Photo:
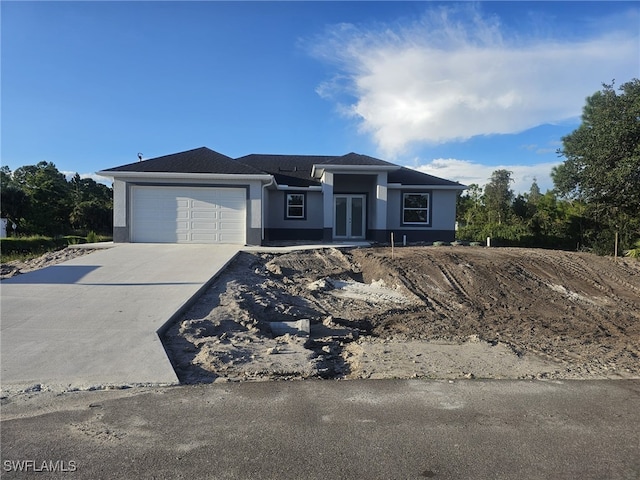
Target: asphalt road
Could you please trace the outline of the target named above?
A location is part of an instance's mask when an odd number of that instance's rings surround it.
[[[308,479],[640,479],[640,381],[575,381],[553,382],[531,381],[375,381],[365,380],[244,383],[68,393],[61,395],[41,393],[2,400],[2,478],[42,478],[123,479],[127,478]]]

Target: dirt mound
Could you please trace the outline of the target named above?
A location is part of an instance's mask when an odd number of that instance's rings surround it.
[[[634,261],[563,252],[524,249],[425,249],[421,251],[406,249],[399,252],[394,260],[390,260],[383,251],[362,251],[353,253],[362,265],[371,264],[375,276],[381,276],[385,270],[424,302],[418,312],[378,318],[374,332],[378,334],[402,332],[413,338],[459,338],[474,334],[489,342],[504,342],[519,353],[544,354],[556,360],[586,363],[596,361],[605,366],[638,367],[638,340],[640,336],[640,264]]]
[[[25,261],[17,260],[7,262],[3,262],[0,267],[0,279],[10,278],[16,275],[40,269],[73,259],[74,258],[88,254],[96,250],[95,249],[81,248],[71,246],[55,251],[46,253],[40,256]]]
[[[167,332],[164,342],[182,382],[284,378],[448,378],[471,377],[498,378],[624,378],[640,376],[638,340],[640,336],[640,262],[575,253],[528,249],[492,249],[465,247],[408,247],[395,250],[394,259],[387,248],[305,250],[280,255],[242,253],[189,312]],[[270,322],[290,322],[309,319],[312,334],[276,336],[270,330]]]

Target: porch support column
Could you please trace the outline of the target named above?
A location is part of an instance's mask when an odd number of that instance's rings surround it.
[[[333,189],[334,191],[334,177],[332,172],[325,171],[322,177],[323,207],[323,241],[331,241],[333,238],[334,210]]]
[[[375,241],[383,242],[386,241],[387,233],[387,205],[388,207],[387,198],[387,181],[388,179],[387,172],[381,172],[377,174],[375,213],[375,223],[373,226],[372,236]]]
[[[129,194],[126,182],[114,179],[113,186],[113,241],[116,243],[125,243],[130,242],[129,226],[131,223],[130,215]]]
[[[261,199],[262,195],[262,185],[258,182],[251,182],[249,185],[249,206],[247,227],[246,242],[249,245],[261,245],[262,241],[262,203]]]

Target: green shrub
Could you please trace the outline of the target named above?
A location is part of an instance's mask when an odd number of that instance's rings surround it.
[[[87,239],[81,236],[62,236],[50,237],[38,235],[24,237],[12,237],[0,239],[0,251],[4,261],[11,257],[14,259],[40,255],[52,251],[59,250],[68,246],[86,243]],[[95,241],[99,241],[99,237],[94,233]]]
[[[576,245],[571,238],[554,235],[543,235],[541,234],[533,235],[525,225],[519,224],[485,224],[481,225],[474,225],[462,227],[455,233],[458,240],[465,240],[478,243],[484,245],[488,236],[491,237],[491,246],[505,246],[575,250]]]
[[[93,231],[90,231],[87,235],[86,239],[87,243],[95,243],[99,242],[99,238],[97,234]]]
[[[86,242],[86,240],[84,237],[80,236],[73,235],[69,235],[69,236],[62,237],[65,238],[67,242],[67,245],[76,245],[81,244]]]
[[[8,255],[27,255],[32,254],[36,255],[66,247],[68,244],[68,240],[62,237],[55,238],[36,235],[28,237],[13,237],[0,239],[0,249],[3,256]]]
[[[633,245],[634,248],[625,251],[624,254],[627,257],[633,258],[640,259],[640,240],[637,240]]]

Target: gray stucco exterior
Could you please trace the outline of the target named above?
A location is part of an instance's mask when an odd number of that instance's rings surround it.
[[[407,242],[430,241],[453,241],[455,237],[456,204],[457,190],[427,189],[421,189],[409,187],[403,187],[389,190],[387,215],[389,232],[393,231],[399,239],[406,237]],[[425,226],[407,225],[402,223],[402,193],[417,193],[419,192],[429,193],[430,197],[430,224]]]
[[[376,202],[376,184],[370,185],[368,179],[354,183],[351,189],[345,181],[340,183],[340,192],[332,194],[363,194],[366,198],[366,240],[384,243],[390,243],[390,234],[394,231],[395,241],[419,242],[450,241],[455,240],[455,226],[457,190],[402,188],[388,189],[387,202]],[[268,211],[266,221],[266,240],[276,241],[281,240],[317,240],[330,241],[335,240],[333,226],[323,229],[324,205],[322,192],[306,192],[306,199],[308,212],[305,220],[286,220],[285,215],[285,196],[287,192],[279,191],[269,191],[267,196],[268,200]],[[402,224],[402,193],[426,193],[430,194],[430,224],[423,226]],[[375,221],[379,209],[385,217],[386,225],[381,227]]]
[[[241,179],[217,178],[199,178],[191,176],[190,178],[165,178],[132,176],[114,179],[113,185],[114,215],[113,241],[117,243],[128,243],[132,241],[131,225],[133,220],[132,199],[132,189],[139,185],[163,187],[180,186],[211,188],[244,188],[246,192],[246,243],[250,245],[261,245],[263,235],[262,198],[262,189],[264,181],[259,180]]]
[[[290,240],[322,240],[323,212],[323,196],[321,191],[314,191],[293,188],[285,190],[267,190],[265,209],[265,240],[269,241]],[[286,200],[287,194],[303,194],[305,199],[305,214],[303,219],[289,219],[286,215]]]
[[[389,242],[392,232],[397,241],[450,241],[455,238],[456,194],[466,187],[458,183],[425,174],[367,156],[352,153],[340,157],[320,156],[250,155],[235,160],[203,147],[198,149],[113,168],[98,173],[113,178],[114,212],[113,242],[134,242],[132,225],[135,221],[132,204],[135,188],[174,187],[225,189],[235,189],[236,203],[241,201],[241,188],[246,192],[244,241],[251,245],[259,245],[269,241],[298,240],[334,241],[363,240]],[[411,200],[419,201],[419,218],[411,217]]]

